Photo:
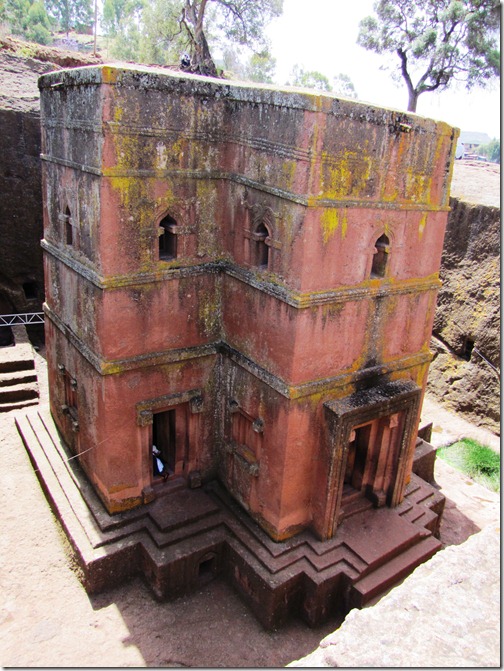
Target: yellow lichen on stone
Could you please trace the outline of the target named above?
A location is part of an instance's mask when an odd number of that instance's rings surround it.
[[[348,222],[347,217],[347,212],[346,208],[342,211],[335,208],[326,208],[322,214],[321,220],[323,235],[323,241],[325,245],[335,233],[340,228],[341,238],[344,239],[347,232],[347,226]]]
[[[336,200],[343,199],[348,199],[348,196],[361,197],[366,190],[366,186],[371,174],[372,164],[372,160],[364,151],[360,152],[345,150],[342,156],[339,156],[336,164],[332,158],[330,165],[327,154],[323,154],[323,160],[326,164],[325,175],[322,198],[332,199]]]
[[[288,189],[293,190],[294,186],[294,182],[296,174],[297,162],[294,160],[287,160],[283,162],[282,169],[282,182]]]
[[[218,195],[215,182],[211,180],[198,180],[196,185],[197,195],[197,201],[201,206],[198,212],[198,220],[199,226],[197,242],[198,246],[197,253],[199,257],[215,257],[219,256],[219,229],[216,219],[216,214],[218,207]]]
[[[408,195],[408,200],[417,203],[429,203],[431,199],[431,195],[432,177],[424,174],[420,173],[412,167],[408,167],[406,171],[406,192]]]
[[[104,65],[101,70],[102,74],[102,82],[105,84],[115,84],[118,79],[118,70],[116,67],[108,65]]]
[[[426,225],[427,219],[427,214],[425,211],[421,216],[420,218],[418,231],[420,240],[423,236],[423,233]]]

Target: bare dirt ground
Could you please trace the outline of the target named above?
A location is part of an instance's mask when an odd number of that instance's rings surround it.
[[[500,165],[494,163],[474,160],[461,159],[455,161],[450,192],[451,196],[458,198],[466,202],[495,207],[500,207]]]
[[[194,594],[171,602],[158,603],[140,578],[100,595],[88,596],[79,582],[68,543],[49,507],[14,426],[14,411],[0,416],[0,482],[5,501],[0,514],[2,526],[0,586],[3,598],[0,620],[0,661],[4,667],[121,667],[125,666],[182,667],[280,667],[307,654],[317,647],[321,639],[338,627],[341,622],[336,618],[319,629],[311,629],[296,619],[279,631],[265,632],[247,608],[223,580],[218,579]],[[438,460],[435,479],[448,500],[440,538],[447,545],[460,543],[483,527],[499,519],[499,496],[480,487]],[[434,422],[434,435],[439,435],[438,422],[442,421],[444,431],[452,420],[455,434],[460,431],[458,418],[432,404],[422,420]],[[48,398],[44,358],[36,356],[43,402]]]

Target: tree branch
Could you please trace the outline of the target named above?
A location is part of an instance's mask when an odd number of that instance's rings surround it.
[[[414,91],[413,83],[407,69],[407,56],[404,50],[400,46],[396,51],[401,61],[401,72],[402,76],[405,81],[409,91]]]

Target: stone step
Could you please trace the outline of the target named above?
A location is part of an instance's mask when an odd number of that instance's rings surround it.
[[[439,523],[438,514],[428,508],[422,508],[420,505],[415,508],[413,508],[401,517],[419,526],[434,533],[436,533]]]
[[[346,608],[349,593],[356,602],[368,602],[376,593],[397,582],[437,549],[438,544],[419,553],[413,546],[421,546],[426,530],[402,518],[390,508],[369,509],[344,520],[333,539],[321,541],[307,530],[286,541],[274,542],[231,497],[216,480],[199,489],[180,488],[177,480],[154,484],[154,489],[161,488],[164,495],[137,508],[112,515],[108,514],[75,458],[64,444],[47,407],[41,406],[35,411],[14,417],[16,424],[43,488],[75,551],[86,590],[91,593],[117,585],[132,575],[142,574],[158,598],[170,598],[177,593],[200,587],[201,581],[222,572],[245,599],[265,627],[276,626],[291,613],[299,613],[312,626],[318,626],[333,608]]]
[[[188,487],[183,477],[175,476],[171,475],[166,481],[163,481],[162,477],[157,478],[153,482],[152,487],[157,499],[171,494],[176,491],[179,491]]]
[[[362,492],[354,488],[347,484],[345,484],[343,488],[341,505],[345,505],[350,503],[353,501],[362,497]]]
[[[12,372],[22,370],[30,370],[35,368],[33,352],[31,345],[26,344],[22,344],[11,347],[0,348],[0,372]]]
[[[37,375],[34,369],[24,369],[26,370],[3,372],[5,373],[0,373],[0,388],[20,384],[28,383],[33,382],[37,382]]]
[[[37,398],[30,399],[23,401],[0,403],[0,413],[6,412],[10,412],[12,410],[18,410],[32,406],[37,405],[39,402],[38,396]]]
[[[20,384],[16,384],[4,387],[0,387],[0,403],[5,403],[23,401],[34,399],[38,399],[39,395],[38,387],[37,383],[31,382],[32,383]]]
[[[406,495],[409,502],[413,504],[417,504],[422,503],[433,496],[432,489],[417,484],[417,485],[413,487],[411,491],[407,490]]]
[[[415,568],[435,554],[441,547],[441,542],[431,536],[420,540],[417,544],[409,548],[402,553],[352,585],[349,596],[349,608],[361,608],[374,598],[404,578]]]
[[[348,518],[359,513],[369,509],[373,507],[373,503],[359,492],[357,497],[352,497],[348,499],[343,499],[341,504],[340,521]]]

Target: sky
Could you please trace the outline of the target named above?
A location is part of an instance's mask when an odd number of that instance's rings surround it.
[[[407,92],[405,84],[396,85],[392,80],[390,74],[380,69],[380,65],[394,62],[394,56],[382,57],[357,45],[358,25],[361,19],[373,13],[373,0],[284,0],[284,10],[282,16],[272,21],[266,30],[272,44],[272,55],[277,59],[275,83],[282,85],[288,80],[294,63],[306,70],[316,70],[330,78],[341,73],[348,75],[353,83],[359,100],[404,111],[407,109]],[[458,90],[448,90],[441,93],[425,93],[418,98],[417,114],[448,122],[464,131],[485,132],[492,138],[500,138],[500,95],[499,82],[495,82],[489,89],[478,88],[468,92],[462,85]]]

